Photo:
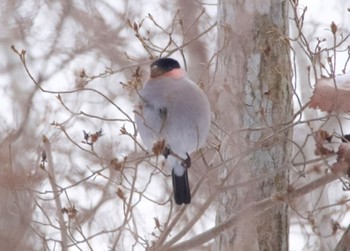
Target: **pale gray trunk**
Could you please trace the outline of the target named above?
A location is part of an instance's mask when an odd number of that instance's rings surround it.
[[[226,186],[258,178],[266,178],[254,181],[233,191],[228,189],[221,197],[217,211],[217,225],[238,212],[242,207],[270,196],[280,191],[286,191],[288,184],[288,166],[290,159],[291,146],[288,140],[291,136],[291,129],[283,123],[290,122],[292,115],[292,105],[291,68],[289,60],[288,31],[288,1],[275,0],[261,1],[220,0],[218,16],[219,40],[220,51],[216,79],[217,87],[216,92],[218,100],[216,109],[220,115],[217,120],[221,142],[220,150],[222,158],[229,159],[238,155],[220,169],[220,181]],[[288,229],[289,221],[287,204],[281,204],[254,217],[245,218],[243,223],[222,234],[216,241],[217,250],[288,250]]]

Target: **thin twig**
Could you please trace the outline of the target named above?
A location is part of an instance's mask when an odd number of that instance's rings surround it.
[[[53,161],[51,149],[51,144],[49,140],[46,136],[43,136],[43,139],[44,149],[46,153],[47,157],[47,172],[52,191],[53,191],[54,200],[56,205],[56,213],[58,218],[58,222],[60,226],[61,242],[62,250],[64,251],[68,251],[68,246],[67,229],[62,210],[63,209],[60,197],[61,192],[57,189],[57,184],[55,176],[55,167]]]

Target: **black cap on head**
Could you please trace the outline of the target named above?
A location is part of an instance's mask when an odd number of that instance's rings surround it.
[[[174,69],[178,69],[180,68],[180,64],[175,60],[171,58],[159,58],[151,64],[151,69],[153,68],[157,68],[163,72],[168,72]]]

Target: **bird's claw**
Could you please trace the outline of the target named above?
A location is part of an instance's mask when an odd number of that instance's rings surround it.
[[[167,158],[171,153],[171,150],[169,146],[166,146],[163,151],[163,155],[165,158],[166,160]]]
[[[186,152],[187,158],[185,159],[181,162],[181,166],[182,166],[187,169],[190,168],[191,164],[191,159],[189,155],[188,156],[188,152],[187,154]]]
[[[168,156],[171,155],[182,160],[181,165],[182,166],[187,169],[188,168],[190,168],[191,164],[191,159],[188,153],[186,153],[187,158],[185,159],[180,158],[179,156],[172,152],[171,148],[169,146],[165,146],[162,153],[166,160]]]

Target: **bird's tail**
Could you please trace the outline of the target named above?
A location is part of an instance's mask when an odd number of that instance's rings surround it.
[[[184,168],[184,172],[183,175],[179,176],[175,173],[175,168],[173,168],[172,171],[172,178],[173,184],[174,196],[176,204],[180,205],[183,204],[189,204],[191,201],[190,187],[189,186],[188,175],[187,168]]]

